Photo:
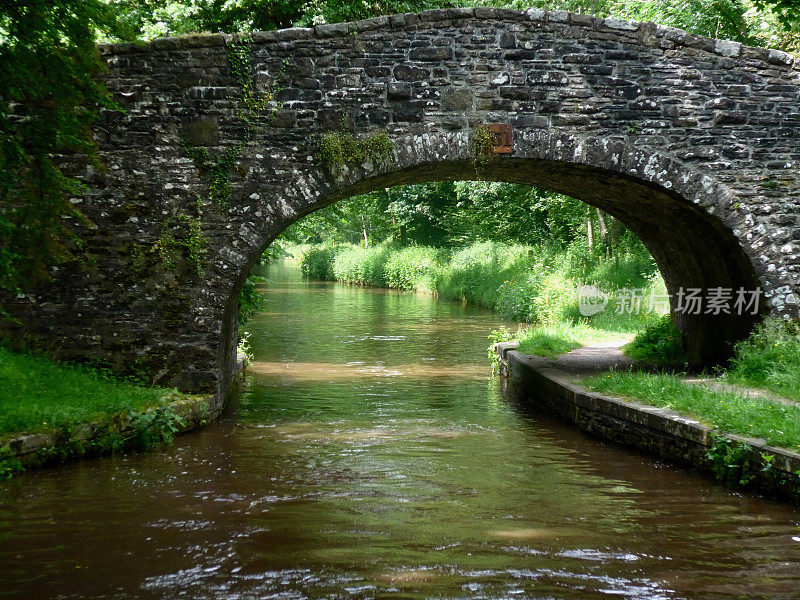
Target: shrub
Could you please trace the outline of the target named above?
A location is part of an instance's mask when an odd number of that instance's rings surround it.
[[[648,362],[670,364],[679,364],[686,361],[682,344],[682,334],[675,326],[670,315],[665,315],[647,327],[635,337],[633,341],[623,347],[624,352],[632,358]]]
[[[388,258],[384,266],[384,278],[387,286],[394,289],[415,290],[428,287],[434,282],[440,253],[436,248],[417,246],[411,246],[392,253]]]
[[[535,271],[530,273],[522,280],[512,280],[502,283],[497,292],[495,308],[502,317],[521,322],[536,322],[536,315],[534,310],[533,301],[541,289],[541,272]]]
[[[384,266],[390,255],[391,249],[386,246],[363,247],[353,246],[343,250],[336,255],[333,262],[333,270],[334,278],[340,282],[378,287],[385,287],[386,283],[384,272]]]
[[[797,323],[784,321],[776,317],[769,317],[757,326],[749,338],[736,344],[734,348],[735,355],[731,362],[727,377],[733,382],[748,385],[760,386],[795,399],[800,399],[800,328]]]
[[[254,315],[260,310],[262,310],[265,304],[263,296],[258,292],[257,285],[266,283],[267,279],[261,276],[249,275],[246,279],[241,288],[238,295],[238,307],[237,320],[240,325],[244,324]]]
[[[301,266],[301,272],[307,277],[314,280],[335,280],[333,268],[333,263],[338,250],[342,247],[326,246],[313,246],[302,253]]]
[[[536,321],[546,324],[552,324],[558,322],[573,322],[581,317],[578,310],[575,282],[568,279],[559,274],[552,274],[547,276],[542,281],[538,293],[532,300],[532,311]]]
[[[524,246],[510,246],[492,242],[480,242],[465,247],[454,253],[442,273],[437,285],[440,297],[460,300],[493,308],[496,304],[500,287],[511,278],[520,277],[529,261],[528,256],[528,248]]]

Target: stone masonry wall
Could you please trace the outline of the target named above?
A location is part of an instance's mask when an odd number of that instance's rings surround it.
[[[577,197],[622,218],[650,247],[672,292],[680,286],[765,288],[772,312],[796,317],[800,278],[800,235],[797,224],[800,195],[800,63],[785,53],[695,36],[670,28],[556,11],[474,8],[388,16],[353,23],[254,33],[247,39],[218,35],[199,35],[104,47],[108,87],[125,112],[106,112],[96,131],[105,169],[86,168],[77,156],[63,162],[86,181],[91,191],[72,200],[95,224],[85,230],[86,261],[53,269],[54,278],[12,301],[23,326],[5,325],[6,334],[46,345],[68,358],[101,360],[121,371],[143,372],[157,382],[195,391],[225,391],[234,364],[236,292],[263,248],[294,220],[338,199],[390,185],[444,179],[487,179],[538,185]],[[338,130],[362,137],[384,132],[393,146],[389,159],[333,167],[320,161],[319,135]],[[689,345],[698,360],[712,359],[724,344],[745,334],[754,320],[701,315],[681,319]],[[480,124],[509,123],[513,126],[514,153],[496,158],[477,157],[473,139]],[[246,76],[238,75],[230,51],[244,57]],[[249,105],[242,82],[254,82]]]

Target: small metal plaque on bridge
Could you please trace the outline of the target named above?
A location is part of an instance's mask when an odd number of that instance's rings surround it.
[[[491,137],[492,149],[492,154],[509,154],[513,152],[512,137],[512,128],[511,124],[490,124],[488,127]]]

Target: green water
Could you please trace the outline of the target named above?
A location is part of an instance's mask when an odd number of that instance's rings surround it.
[[[278,263],[268,269],[267,308],[248,325],[255,360],[249,369],[249,385],[225,419],[161,452],[91,461],[0,483],[0,598],[494,598],[614,598],[641,599],[800,598],[800,514],[780,504],[727,492],[708,480],[589,439],[506,398],[489,372],[486,334],[502,323],[485,311],[414,295],[302,281],[295,263]]]

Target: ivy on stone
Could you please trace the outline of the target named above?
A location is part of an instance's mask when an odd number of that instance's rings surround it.
[[[493,153],[493,145],[491,132],[488,126],[481,124],[476,127],[473,132],[472,141],[476,164],[484,164],[490,159]]]
[[[119,109],[96,76],[105,67],[94,43],[98,34],[127,37],[112,6],[101,0],[26,0],[0,3],[0,172],[0,291],[14,293],[42,279],[49,279],[49,266],[77,259],[80,253],[78,226],[86,222],[69,197],[81,193],[83,186],[75,176],[62,171],[55,157],[62,153],[80,154],[97,163],[97,152],[90,128],[98,116],[100,107],[115,110]]]
[[[204,257],[209,244],[202,231],[202,219],[203,213],[201,200],[198,196],[196,204],[196,215],[182,214],[175,214],[163,220],[159,235],[151,245],[135,242],[129,247],[129,269],[132,275],[139,277],[144,276],[150,268],[160,268],[177,280],[184,282],[195,272],[198,278],[202,276],[205,265]],[[187,274],[186,265],[192,268]]]
[[[246,126],[250,134],[255,128],[257,118],[266,114],[271,121],[281,108],[281,104],[274,101],[281,88],[280,81],[283,75],[287,61],[284,60],[272,86],[264,92],[257,91],[250,64],[250,52],[249,45],[252,41],[252,37],[248,34],[242,34],[234,41],[230,41],[227,45],[229,62],[231,66],[231,72],[240,90],[239,101],[243,108],[236,115]]]
[[[194,162],[199,176],[208,188],[209,199],[217,204],[220,210],[227,211],[230,207],[230,181],[231,173],[238,160],[242,149],[240,145],[227,146],[222,152],[221,156],[213,157],[208,147],[202,146],[193,146],[184,142],[184,149]]]

